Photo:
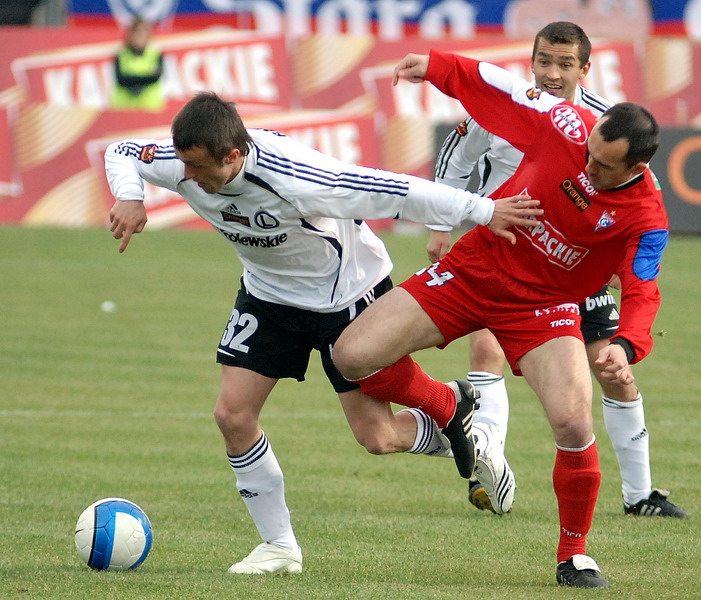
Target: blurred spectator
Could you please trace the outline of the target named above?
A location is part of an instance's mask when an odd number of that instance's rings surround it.
[[[36,7],[44,1],[42,0],[0,0],[0,25],[30,25],[33,12]]]
[[[116,79],[114,93],[112,99],[112,107],[122,109],[137,109],[153,111],[162,110],[164,103],[160,83],[163,67],[163,57],[159,50],[150,43],[151,28],[149,23],[140,17],[136,17],[127,31],[124,45],[115,58],[115,67]]]
[[[650,0],[627,0],[623,1],[601,0],[560,0],[556,2],[549,0],[510,0],[505,7],[503,19],[504,30],[508,37],[533,37],[541,28],[554,21],[567,21],[574,22],[588,32],[590,37],[633,38],[645,37],[651,33],[653,25],[653,15]],[[620,26],[625,22],[625,27]]]

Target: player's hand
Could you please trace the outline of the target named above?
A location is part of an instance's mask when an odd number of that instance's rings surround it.
[[[451,244],[451,233],[448,231],[443,231],[431,230],[428,242],[427,243],[427,252],[429,260],[433,263],[439,260],[449,251]]]
[[[140,201],[116,201],[110,212],[110,229],[115,239],[123,240],[119,247],[119,252],[122,253],[128,245],[133,234],[142,232],[147,222],[147,217],[144,203]]]
[[[509,240],[511,244],[516,244],[516,235],[507,229],[516,225],[524,227],[532,227],[540,223],[536,218],[544,213],[543,209],[538,208],[540,201],[535,199],[531,199],[529,195],[519,195],[517,196],[499,199],[494,201],[495,205],[493,216],[488,226],[496,235]]]
[[[611,383],[619,382],[625,385],[632,384],[635,380],[630,366],[628,362],[626,353],[623,347],[617,344],[610,344],[602,348],[594,364],[601,374],[602,379]]]
[[[621,288],[621,281],[619,276],[615,274],[613,274],[607,285],[615,289],[620,290]]]
[[[419,83],[423,82],[428,68],[429,59],[429,55],[419,55],[410,53],[403,58],[394,68],[392,79],[392,85],[396,86],[399,80],[403,79],[412,83]]]

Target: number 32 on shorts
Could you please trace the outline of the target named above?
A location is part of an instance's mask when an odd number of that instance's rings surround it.
[[[223,335],[220,345],[239,352],[248,353],[249,347],[245,342],[254,334],[258,327],[258,321],[256,317],[248,313],[241,314],[237,309],[234,309],[226,329]]]
[[[448,271],[440,272],[442,273],[437,272],[440,263],[435,263],[430,267],[422,269],[416,273],[416,277],[426,273],[429,275],[431,279],[425,282],[428,287],[440,286],[444,284],[448,281],[454,278],[454,275]]]

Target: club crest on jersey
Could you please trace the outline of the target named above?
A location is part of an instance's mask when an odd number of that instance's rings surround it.
[[[604,211],[598,221],[595,227],[595,231],[599,231],[603,229],[607,228],[616,223],[615,219],[613,218],[612,214],[608,213],[608,211]]]
[[[279,226],[279,222],[278,219],[266,211],[258,211],[254,216],[254,221],[257,226],[262,229],[268,230],[273,229]]]
[[[224,209],[221,213],[224,222],[236,222],[246,226],[251,227],[250,219],[239,211],[235,204],[232,203]]]
[[[568,271],[577,266],[588,253],[588,249],[571,243],[562,233],[546,220],[542,220],[539,224],[528,227],[517,226],[516,230],[528,239],[535,248],[546,256],[549,262]]]
[[[552,122],[558,131],[567,139],[579,145],[585,144],[588,134],[586,126],[579,114],[573,107],[566,105],[557,105],[551,111],[551,118]]]
[[[152,163],[155,157],[156,149],[156,145],[142,146],[139,156],[139,160],[143,162],[148,164]]]

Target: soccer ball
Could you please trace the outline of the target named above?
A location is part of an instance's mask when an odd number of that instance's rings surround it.
[[[97,570],[121,570],[134,569],[144,561],[150,551],[152,543],[152,529],[149,519],[142,509],[131,501],[120,498],[105,498],[94,503],[85,509],[78,519],[75,531],[75,544],[79,555],[88,566]]]

